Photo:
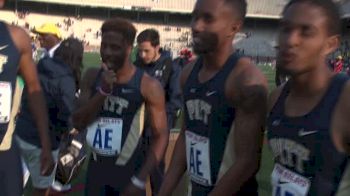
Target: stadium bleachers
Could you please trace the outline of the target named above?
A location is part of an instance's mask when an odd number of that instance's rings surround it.
[[[196,0],[97,0],[24,0],[25,2],[30,3],[35,6],[40,4],[33,2],[45,2],[47,6],[51,6],[50,9],[54,9],[55,5],[61,4],[67,4],[74,5],[77,10],[81,6],[88,6],[89,9],[98,10],[98,7],[118,8],[124,12],[135,13],[134,15],[130,14],[127,17],[132,20],[139,33],[147,28],[152,28],[157,29],[160,33],[162,46],[171,49],[175,55],[181,49],[189,46],[191,39],[189,24],[190,17],[180,17],[185,15],[180,12],[189,14],[192,10]],[[248,4],[247,14],[248,18],[241,33],[236,37],[235,42],[238,49],[244,50],[246,54],[253,56],[266,56],[270,57],[275,55],[275,42],[277,35],[275,30],[277,26],[277,21],[283,8],[289,0],[247,0]],[[98,19],[98,15],[91,16],[82,10],[83,16],[78,19],[71,13],[65,16],[61,15],[31,12],[24,18],[20,18],[12,11],[0,11],[0,15],[2,19],[24,27],[27,25],[29,29],[36,27],[48,21],[55,23],[60,25],[64,37],[74,36],[84,40],[87,46],[91,47],[93,50],[97,50],[100,42],[99,30],[107,15],[102,16]],[[350,17],[350,1],[338,0],[340,2],[344,17],[347,13]],[[73,22],[72,26],[67,27],[64,21],[70,18]],[[113,16],[119,16],[117,9],[112,10]],[[152,14],[152,11],[162,11],[166,14]],[[181,14],[172,14],[169,20],[167,14],[179,12]],[[345,38],[349,39],[349,35],[345,34]]]
[[[249,17],[260,18],[279,18],[283,8],[287,2],[286,0],[248,0],[248,8],[247,12]]]
[[[126,0],[25,0],[28,1],[45,2],[65,4],[86,5],[90,6],[111,7],[124,9],[129,10],[143,10],[154,11],[175,12],[182,12],[187,13],[191,12],[194,4],[196,0],[139,0],[132,0],[134,1]]]
[[[130,10],[158,11],[167,12],[186,13],[190,13],[192,10],[196,1],[197,0],[24,0],[22,1],[34,2],[38,2],[53,3],[73,5],[92,6],[115,8]],[[279,18],[282,10],[284,6],[289,0],[247,0],[248,6],[247,17],[257,18]],[[333,0],[341,4],[342,15],[345,17],[350,17],[349,9],[350,11],[350,2],[345,0]]]
[[[157,11],[169,12],[190,13],[195,5],[196,0],[131,0],[70,0],[25,0],[25,1],[57,3],[64,4],[71,4],[89,6],[111,7],[129,10],[134,10]],[[286,0],[248,0],[248,17],[259,17],[278,18],[282,9],[286,2]]]
[[[19,18],[14,12],[10,11],[0,11],[0,15],[1,19],[14,24],[24,27],[26,23],[29,25],[27,29],[29,30],[39,26],[49,21],[60,26],[61,31],[64,37],[74,36],[85,41],[86,45],[96,49],[97,50],[100,43],[100,36],[97,35],[103,22],[103,19],[83,18],[79,20],[78,19],[69,17],[72,22],[70,26],[66,25],[64,21],[69,19],[68,17],[62,16],[52,15],[33,13],[28,14],[25,18]],[[159,31],[161,36],[161,42],[163,47],[169,48],[175,53],[181,49],[189,44],[190,35],[190,31],[189,26],[177,25],[167,25],[147,23],[134,22],[135,27],[137,28],[138,32],[140,32],[148,28],[153,28]]]

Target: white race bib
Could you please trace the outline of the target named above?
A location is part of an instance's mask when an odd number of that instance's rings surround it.
[[[121,149],[122,138],[122,134],[123,120],[116,118],[107,118],[101,117],[91,125],[88,128],[87,134],[86,136],[87,144],[98,154],[106,156],[115,156],[119,154]]]
[[[9,82],[1,82],[0,80],[0,123],[8,123],[10,119],[11,108],[12,100],[12,90],[11,83]]]
[[[193,181],[204,186],[212,186],[211,178],[210,157],[210,152],[209,148],[210,146],[209,139],[206,137],[200,136],[192,132],[188,131],[185,132],[186,138],[186,148],[187,166],[187,170],[189,173]]]
[[[284,167],[279,164],[275,164],[274,169],[272,173],[272,183],[273,191],[272,195],[275,196],[306,196],[308,193],[310,186],[310,180],[307,178],[288,169]]]

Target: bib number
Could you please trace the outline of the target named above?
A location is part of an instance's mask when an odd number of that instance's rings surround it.
[[[186,131],[186,151],[187,165],[187,169],[191,177],[191,180],[195,182],[204,186],[212,186],[211,178],[210,157],[209,148],[210,144],[209,143],[209,139],[206,137],[200,136],[192,132],[188,131]]]
[[[273,196],[306,196],[310,187],[310,180],[307,178],[288,169],[284,167],[279,164],[275,164],[275,166],[271,176],[272,178]]]
[[[11,83],[7,82],[0,82],[0,123],[8,123],[10,119],[11,108],[12,102],[12,90]]]
[[[113,118],[100,118],[91,125],[88,128],[86,139],[89,146],[98,154],[106,156],[115,156],[119,154],[121,149],[121,145],[123,121],[121,119]]]

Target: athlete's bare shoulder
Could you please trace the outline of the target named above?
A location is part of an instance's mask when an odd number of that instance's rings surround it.
[[[142,77],[142,84],[141,82],[142,88],[146,88],[147,89],[149,87],[153,88],[157,86],[157,83],[159,83],[156,79],[152,77],[148,74],[144,72],[143,76]]]
[[[23,29],[22,28],[17,26],[11,25],[8,24],[7,27],[9,31],[13,41],[17,49],[22,53],[26,51],[26,50],[30,50],[31,53],[31,51],[30,38],[28,33]]]
[[[250,59],[246,57],[241,57],[238,61],[228,78],[225,85],[225,93],[229,100],[232,100],[232,104],[235,105],[241,103],[241,99],[245,99],[249,97],[252,98],[255,96],[261,97],[267,94],[267,80],[265,76],[259,68],[255,65],[253,63]]]
[[[162,86],[159,81],[154,78],[150,76],[146,73],[144,73],[142,77],[141,84],[141,92],[143,96],[146,100],[151,101],[159,99],[164,99],[164,91]]]

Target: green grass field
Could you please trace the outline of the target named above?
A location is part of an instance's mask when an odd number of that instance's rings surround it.
[[[263,196],[267,196],[271,195],[270,176],[272,169],[273,165],[273,161],[272,156],[265,142],[264,142],[261,165],[259,173],[257,175],[259,186],[259,195]],[[78,177],[74,180],[72,184],[73,188],[73,192],[68,195],[72,196],[80,196],[84,195],[83,188],[85,181],[85,176],[87,164],[86,165],[87,161],[86,161]],[[90,67],[95,67],[100,65],[99,54],[95,53],[84,53],[84,71]],[[275,72],[271,67],[267,66],[259,66],[266,76],[268,80],[270,91],[274,86],[274,80]],[[25,191],[25,195],[30,195],[31,189],[31,185],[30,187],[31,182],[29,180]]]

